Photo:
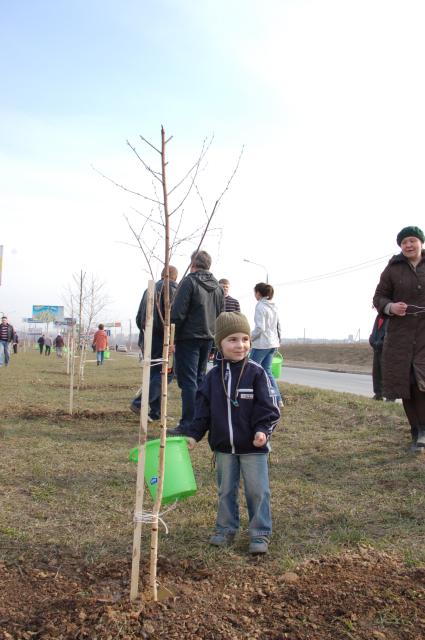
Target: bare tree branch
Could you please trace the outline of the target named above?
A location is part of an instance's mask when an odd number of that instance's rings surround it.
[[[131,194],[141,197],[149,201],[162,205],[164,203],[158,202],[158,201],[143,194],[130,189],[118,183],[112,179],[108,176],[104,174],[91,164],[92,169],[96,172],[102,177],[110,182],[116,186]]]
[[[139,135],[140,139],[147,144],[153,149],[160,155],[162,155],[160,150],[159,150],[151,143],[140,134]]]
[[[209,149],[211,145],[213,140],[213,135],[207,145],[207,139],[204,139],[202,145],[200,154],[198,158],[194,164],[187,172],[181,180],[170,190],[168,194],[169,196],[185,181],[195,168],[195,167],[199,166]]]
[[[155,279],[154,276],[153,272],[146,253],[144,248],[140,240],[139,236],[132,226],[127,216],[124,215],[124,217],[139,246],[148,265],[150,274],[153,280]]]
[[[133,152],[149,173],[151,173],[161,184],[160,172],[158,172],[154,170],[148,165],[147,164],[139,154],[134,146],[132,146],[128,139],[126,142],[128,146],[132,149]]]

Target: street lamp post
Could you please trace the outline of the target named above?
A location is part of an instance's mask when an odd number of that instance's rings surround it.
[[[260,267],[264,269],[266,273],[266,282],[268,285],[268,272],[267,267],[259,263],[257,263],[251,260],[247,259],[244,258],[243,261]]]

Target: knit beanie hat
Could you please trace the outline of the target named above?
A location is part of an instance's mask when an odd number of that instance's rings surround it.
[[[251,334],[251,329],[246,316],[239,312],[223,312],[216,318],[215,329],[215,343],[218,349],[221,350],[221,341],[230,335],[236,333],[244,333],[250,336]]]
[[[400,246],[403,239],[407,237],[415,237],[419,239],[423,244],[425,240],[425,236],[423,231],[419,227],[415,226],[409,226],[402,229],[398,234],[396,240],[398,245]]]

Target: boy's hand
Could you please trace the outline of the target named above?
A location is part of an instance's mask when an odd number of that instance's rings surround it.
[[[194,438],[190,437],[186,437],[188,448],[190,451],[194,449],[197,442]]]
[[[256,432],[255,435],[253,443],[255,447],[261,447],[265,445],[267,441],[267,437],[265,433],[261,432]]]

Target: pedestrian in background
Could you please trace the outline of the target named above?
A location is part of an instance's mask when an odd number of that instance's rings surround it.
[[[95,333],[93,339],[93,345],[96,349],[97,366],[103,365],[104,359],[104,353],[108,346],[108,337],[103,324],[99,324],[98,329]]]
[[[45,336],[44,341],[45,355],[50,357],[51,353],[52,341],[51,337],[47,335],[48,336]]]
[[[17,333],[15,332],[14,331],[12,343],[14,355],[18,353],[18,348],[19,338]]]
[[[38,341],[40,355],[42,355],[44,347],[45,339],[44,333],[38,340],[37,343]]]
[[[56,354],[58,358],[62,358],[62,353],[64,345],[64,340],[63,338],[59,333],[54,340],[53,345],[56,351]]]
[[[228,279],[223,278],[218,281],[223,290],[225,298],[224,300],[225,304],[225,312],[241,312],[239,301],[229,295],[230,283]]]
[[[392,399],[401,398],[410,427],[412,440],[411,451],[416,453],[425,452],[425,254],[423,247],[425,236],[422,230],[414,225],[402,229],[398,234],[396,240],[402,252],[393,256],[382,273],[373,298],[373,303],[378,312],[387,315],[389,320],[382,351],[383,395],[387,398]]]
[[[0,366],[8,366],[10,357],[9,346],[13,339],[14,329],[12,325],[8,323],[8,320],[6,316],[3,316],[1,320],[0,329]]]
[[[272,301],[274,294],[274,289],[270,284],[261,282],[255,285],[254,290],[254,294],[257,301],[254,319],[254,329],[251,335],[252,346],[250,358],[262,366],[266,372],[270,382],[274,390],[280,407],[283,407],[283,400],[277,383],[272,373],[272,362],[274,353],[280,346],[281,341],[280,336],[280,324],[277,307]]]

